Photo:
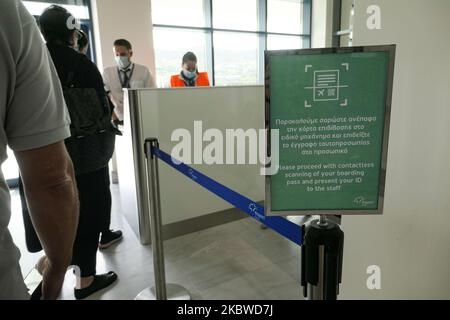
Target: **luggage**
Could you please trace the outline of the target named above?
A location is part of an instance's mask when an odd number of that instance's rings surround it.
[[[72,136],[65,141],[66,147],[72,160],[77,175],[95,171],[107,166],[114,152],[116,130],[112,123],[112,109],[108,98],[105,91],[93,88],[78,88],[73,86],[73,72],[70,72],[67,80],[63,85],[63,91],[65,100],[71,119],[71,124],[70,128]]]

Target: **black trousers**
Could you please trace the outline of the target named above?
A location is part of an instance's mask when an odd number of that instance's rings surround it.
[[[91,173],[80,175],[76,177],[80,203],[80,218],[75,242],[73,252],[72,264],[80,268],[82,277],[92,276],[96,274],[96,258],[100,232],[104,230],[108,226],[111,212],[111,198],[109,174],[109,169],[106,167]]]
[[[92,276],[96,274],[96,257],[100,231],[108,230],[110,222],[111,212],[111,198],[109,174],[109,169],[106,167],[99,170],[86,174],[76,176],[80,207],[79,222],[75,241],[73,249],[72,264],[80,268],[82,277]],[[30,252],[40,252],[42,248],[30,218],[22,183],[20,178],[20,193],[21,197],[27,247]]]

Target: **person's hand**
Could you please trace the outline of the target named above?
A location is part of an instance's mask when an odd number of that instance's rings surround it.
[[[114,122],[119,121],[119,119],[114,111],[112,114],[112,121]]]
[[[118,120],[111,122],[113,130],[116,135],[122,136],[124,134],[120,131],[119,126],[120,121]]]
[[[42,300],[56,300],[60,293],[64,280],[67,268],[67,266],[63,265],[58,265],[52,262],[45,256],[43,256],[36,265],[36,268],[43,277],[42,286]]]

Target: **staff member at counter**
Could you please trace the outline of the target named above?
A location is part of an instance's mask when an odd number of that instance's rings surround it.
[[[194,53],[188,52],[183,56],[182,63],[182,70],[180,74],[174,75],[171,78],[171,87],[191,87],[210,86],[210,84],[207,72],[198,72],[197,63],[197,58]]]
[[[133,62],[132,63],[133,51],[131,43],[125,39],[119,39],[114,42],[114,53],[117,65],[108,67],[104,71],[103,76],[106,91],[110,93],[110,97],[115,107],[114,113],[113,117],[115,121],[123,122],[124,111],[123,107],[124,96],[123,89],[136,88],[150,88],[154,87],[153,82],[153,76],[147,67]]]

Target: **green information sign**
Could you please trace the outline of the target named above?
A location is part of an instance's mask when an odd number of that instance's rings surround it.
[[[367,47],[298,50],[292,51],[267,51],[266,56],[266,120],[271,130],[275,129],[279,130],[279,171],[274,175],[266,177],[266,203],[268,215],[341,214],[381,214],[383,207],[392,88],[395,50],[395,46],[375,46]]]

